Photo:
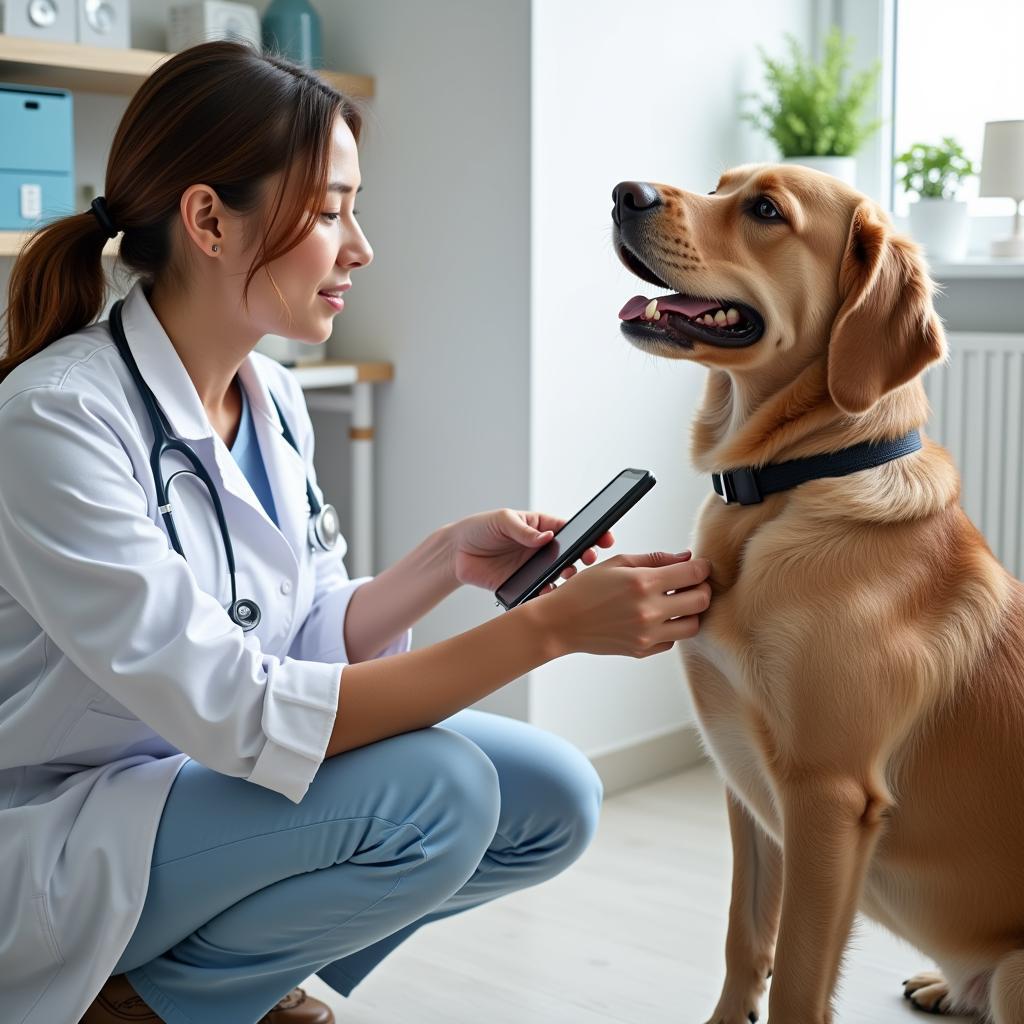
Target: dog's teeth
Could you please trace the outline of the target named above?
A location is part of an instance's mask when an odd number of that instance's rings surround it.
[[[656,311],[653,318],[656,322],[657,321],[661,319],[661,315],[660,311]]]
[[[715,325],[719,326],[724,326],[727,322],[727,315],[721,310],[717,310],[714,316]]]
[[[733,325],[739,322],[741,318],[739,312],[734,308],[729,308],[727,315],[727,321],[729,325]]]
[[[645,308],[643,315],[645,319],[654,319],[657,311],[657,299],[652,299]]]
[[[705,314],[702,321],[705,325],[714,326],[715,322],[710,314]]]

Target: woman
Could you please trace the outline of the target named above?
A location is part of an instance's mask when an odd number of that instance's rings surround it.
[[[493,590],[564,522],[556,516],[500,509],[446,524],[379,576],[350,580],[322,517],[313,466],[314,433],[294,374],[251,349],[268,332],[322,344],[342,303],[321,294],[344,291],[373,254],[355,219],[360,118],[355,106],[313,74],[242,44],[216,41],[191,48],[165,62],[134,95],[112,143],[104,199],[36,231],[11,272],[7,348],[0,375],[0,1020],[22,1024],[161,1020],[184,1024],[324,1024],[331,1011],[295,986],[314,972],[344,996],[417,927],[551,877],[575,861],[593,836],[603,790],[588,760],[566,741],[522,722],[469,709],[470,704],[542,663],[571,651],[646,657],[694,634],[709,598],[707,561],[665,554],[614,557],[473,630],[414,653],[410,625],[463,583]],[[108,320],[91,323],[104,307],[101,246],[121,230],[120,257],[137,279]],[[199,467],[173,448],[151,459],[158,430],[188,442]]]

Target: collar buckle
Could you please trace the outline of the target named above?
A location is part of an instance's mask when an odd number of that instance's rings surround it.
[[[727,504],[733,503],[748,504],[758,503],[762,501],[762,495],[757,485],[753,469],[749,467],[743,467],[719,473],[712,472],[712,479],[714,490],[723,500]]]

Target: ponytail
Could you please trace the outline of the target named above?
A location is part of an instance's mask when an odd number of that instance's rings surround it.
[[[0,380],[4,379],[13,367],[58,337],[71,333],[92,322],[103,308],[106,290],[102,254],[108,235],[91,211],[54,220],[32,234],[16,258],[10,277],[6,320],[7,350],[0,360]]]

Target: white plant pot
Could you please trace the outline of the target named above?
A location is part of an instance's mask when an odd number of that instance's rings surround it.
[[[921,197],[909,206],[909,223],[911,236],[922,245],[929,260],[939,262],[952,262],[964,259],[967,249],[969,224],[966,200],[953,200]]]
[[[796,164],[812,168],[834,176],[852,187],[856,188],[856,158],[852,156],[808,156],[783,157],[782,163]]]

